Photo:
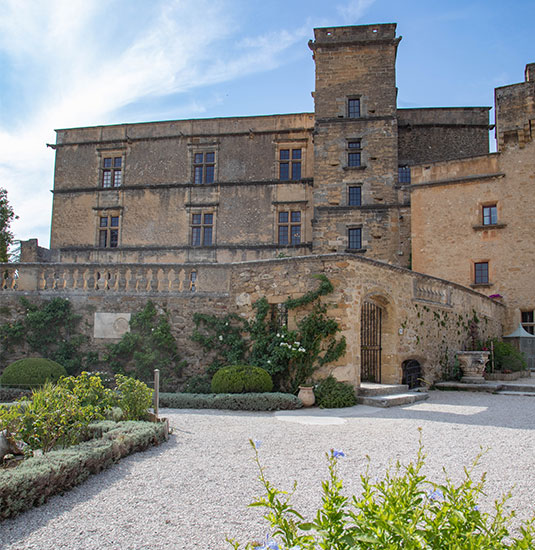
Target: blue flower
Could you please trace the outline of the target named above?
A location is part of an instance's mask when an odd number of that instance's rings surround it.
[[[429,500],[434,501],[440,501],[444,500],[444,496],[441,490],[440,489],[436,489],[432,491],[429,491],[427,497],[428,495]]]
[[[473,510],[479,512],[480,510],[479,506],[477,505],[476,504],[473,508]]]
[[[255,449],[259,449],[261,447],[262,443],[262,441],[257,439],[253,439],[253,444],[255,448]]]
[[[345,453],[344,452],[340,450],[332,449],[331,452],[333,458],[340,458],[345,457]]]
[[[262,545],[253,547],[256,550],[280,550],[278,544],[274,539],[270,538],[269,533],[268,535],[267,533],[265,542]]]

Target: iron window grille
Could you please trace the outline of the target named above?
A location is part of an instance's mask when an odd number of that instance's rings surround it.
[[[398,182],[401,183],[411,183],[411,171],[409,166],[399,166],[398,169]]]

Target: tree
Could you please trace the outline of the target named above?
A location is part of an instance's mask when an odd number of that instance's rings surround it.
[[[13,243],[14,239],[13,233],[10,229],[10,225],[13,220],[18,219],[8,201],[7,196],[7,190],[0,188],[0,262],[8,262],[9,258],[8,248]]]

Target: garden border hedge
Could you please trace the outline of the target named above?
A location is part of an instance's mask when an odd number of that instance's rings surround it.
[[[35,506],[41,505],[52,495],[64,492],[81,483],[91,475],[102,471],[123,457],[161,443],[168,439],[168,423],[157,423],[134,421],[117,422],[103,421],[89,425],[95,438],[68,448],[29,458],[13,469],[0,470],[0,520],[14,516]]]
[[[270,392],[268,393],[219,394],[166,393],[160,393],[159,398],[159,406],[165,408],[190,409],[208,409],[231,410],[261,411],[292,410],[303,407],[301,400],[294,395],[277,392]]]

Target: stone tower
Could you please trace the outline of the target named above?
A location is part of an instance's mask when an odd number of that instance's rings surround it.
[[[315,40],[310,42],[316,65],[315,105],[314,166],[314,198],[315,210],[313,224],[314,250],[318,252],[351,251],[364,253],[369,257],[399,265],[408,265],[410,223],[408,201],[398,188],[398,146],[395,66],[397,47],[401,38],[396,38],[396,24],[372,25],[315,29]]]

